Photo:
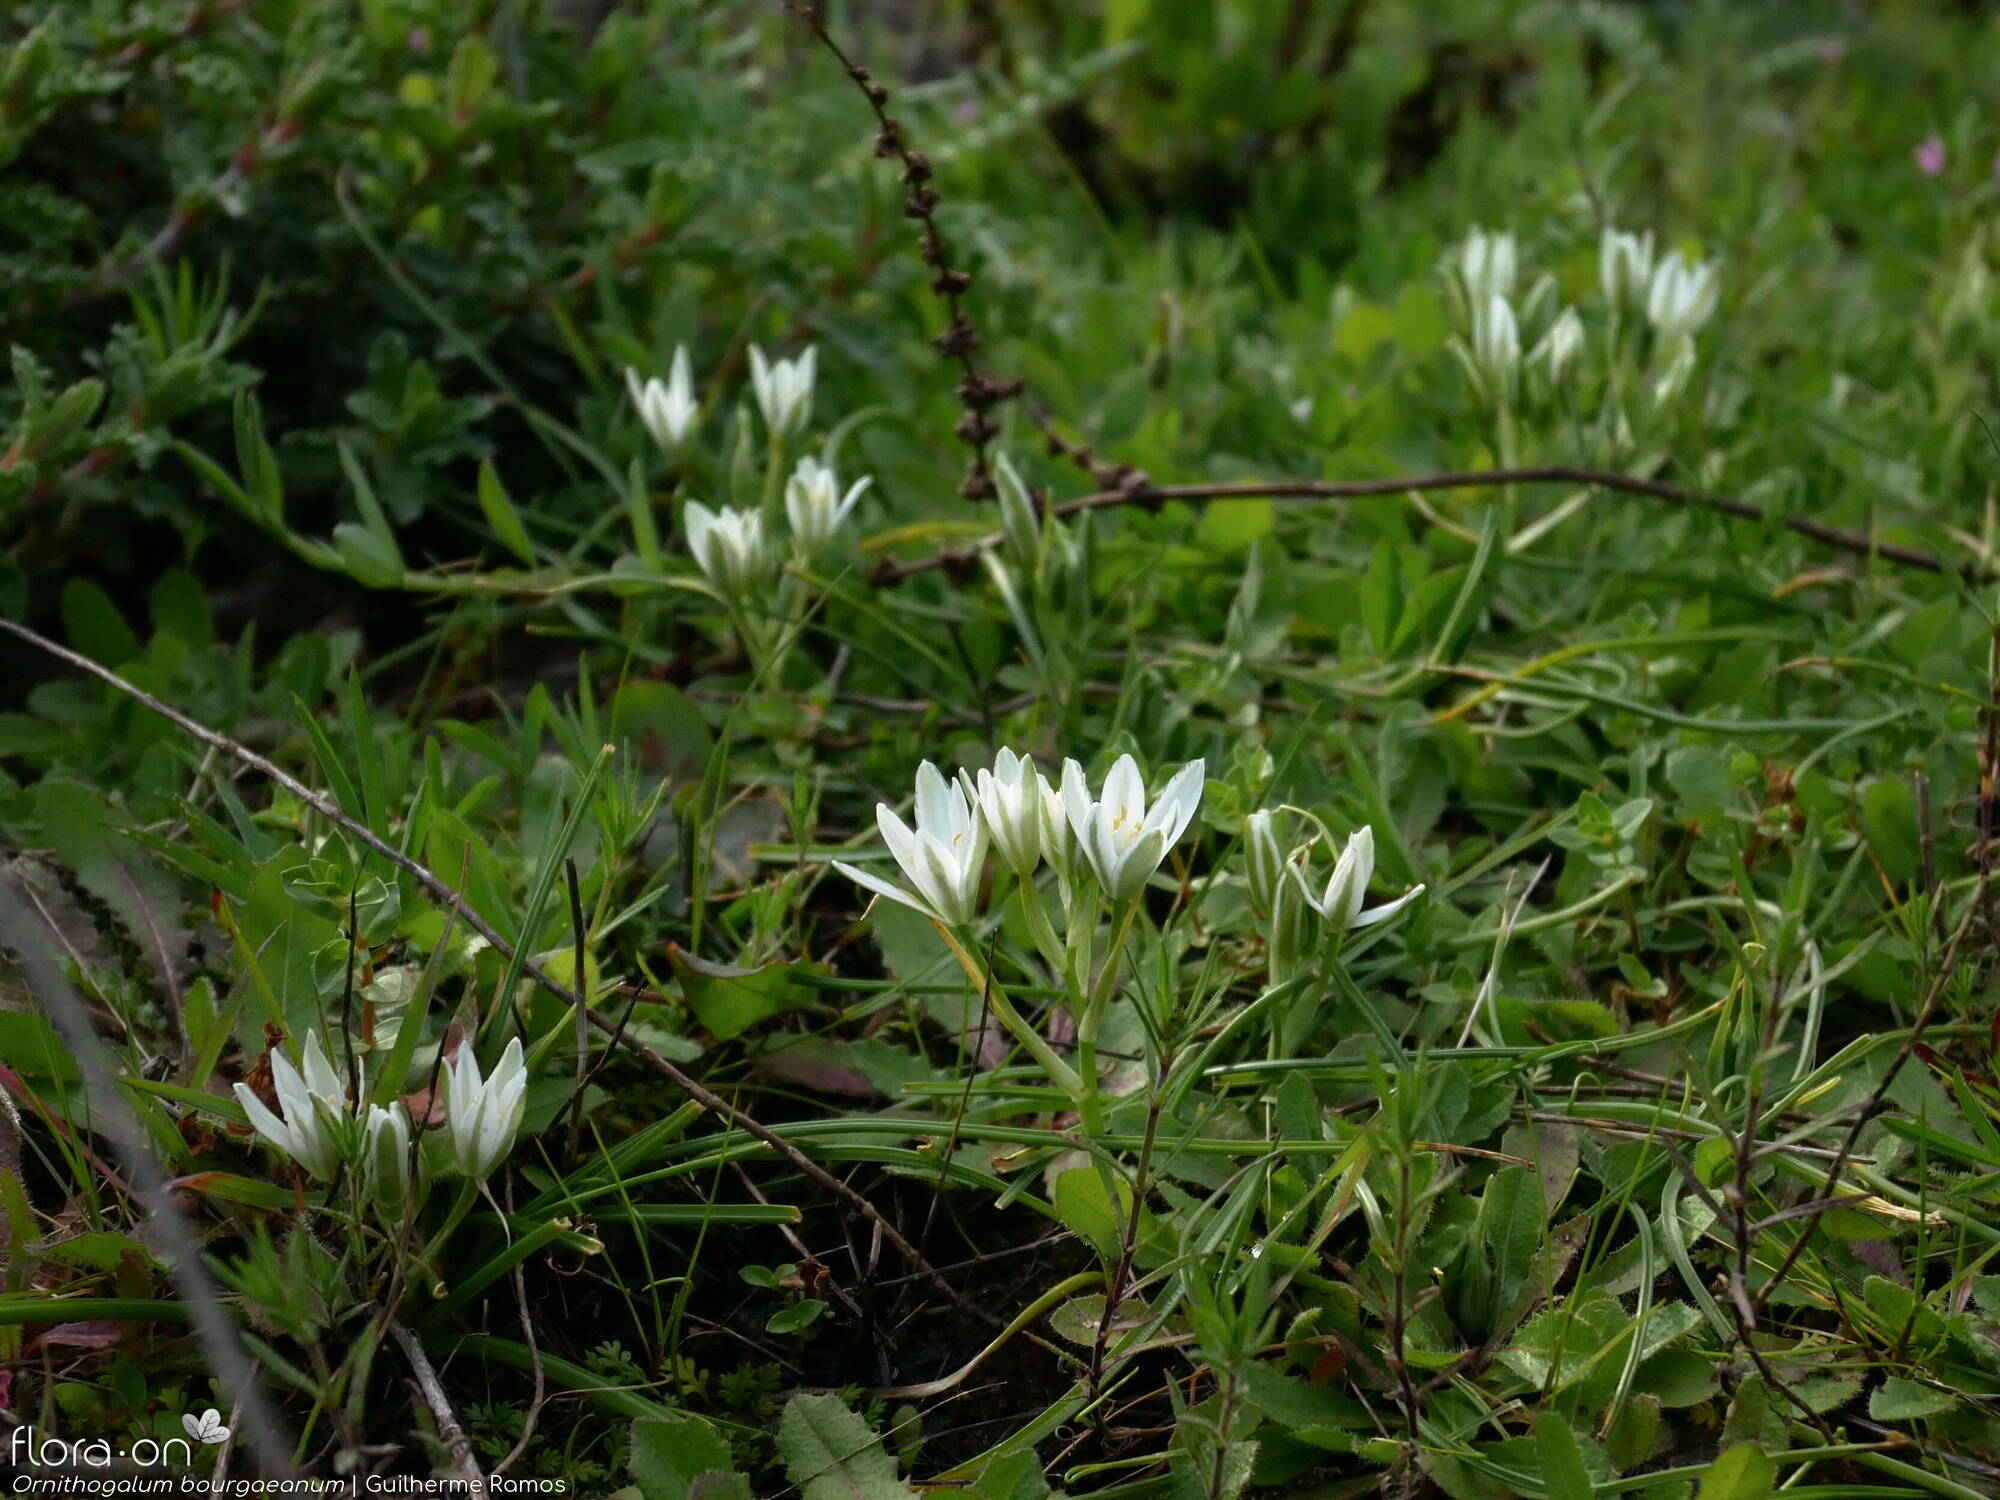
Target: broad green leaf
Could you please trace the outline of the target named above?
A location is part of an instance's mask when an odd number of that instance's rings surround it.
[[[799,977],[815,971],[815,966],[802,963],[776,962],[752,968],[711,962],[673,947],[669,948],[669,960],[689,1005],[699,1021],[718,1041],[730,1040],[771,1017],[811,1002],[813,992]]]
[[[1900,1376],[1889,1376],[1869,1397],[1869,1415],[1877,1422],[1905,1422],[1932,1416],[1959,1406],[1961,1398],[1950,1392]]]
[[[1527,1281],[1546,1230],[1546,1212],[1537,1174],[1525,1168],[1506,1166],[1489,1178],[1482,1196],[1477,1228],[1494,1274],[1494,1305],[1500,1308],[1513,1307],[1527,1288]]]
[[[143,653],[140,641],[108,594],[97,584],[85,578],[71,578],[62,586],[61,603],[64,632],[68,642],[75,650],[105,666],[116,668],[139,659]]]
[[[533,547],[520,515],[489,459],[481,462],[477,484],[478,499],[483,513],[496,538],[524,565],[532,565],[534,561]]]
[[[1118,1199],[1115,1205],[1106,1190],[1104,1173],[1094,1167],[1070,1168],[1057,1175],[1053,1195],[1055,1209],[1063,1225],[1093,1247],[1107,1267],[1116,1260],[1130,1203],[1129,1189],[1122,1181],[1118,1183]]]
[[[690,1495],[697,1477],[717,1472],[726,1473],[734,1467],[728,1444],[708,1422],[693,1414],[669,1419],[643,1419],[633,1422],[629,1435],[628,1468],[645,1500],[681,1500]]]
[[[1256,498],[1209,505],[1204,512],[1196,530],[1200,538],[1221,553],[1241,553],[1259,539],[1271,536],[1275,525],[1275,507],[1270,499]]]
[[[895,1461],[862,1419],[834,1396],[801,1392],[789,1399],[780,1419],[776,1445],[790,1482],[799,1489],[802,1500],[903,1500],[914,1493],[898,1477]]]
[[[1590,1500],[1595,1493],[1595,1487],[1586,1468],[1575,1433],[1559,1413],[1544,1410],[1535,1420],[1534,1431],[1535,1445],[1550,1500]]]
[[[1404,600],[1401,567],[1393,543],[1385,538],[1377,543],[1362,582],[1361,603],[1362,617],[1369,635],[1379,650],[1387,651],[1403,612]]]
[[[1776,1477],[1776,1464],[1756,1446],[1747,1443],[1728,1449],[1702,1473],[1697,1500],[1762,1500],[1772,1494]]]
[[[1644,1393],[1631,1396],[1619,1411],[1606,1436],[1605,1445],[1607,1455],[1616,1470],[1622,1474],[1646,1461],[1651,1455],[1660,1431],[1662,1406],[1657,1397]]]

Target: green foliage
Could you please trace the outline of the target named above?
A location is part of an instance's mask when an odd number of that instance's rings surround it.
[[[865,97],[797,18],[760,4],[29,0],[0,23],[0,275],[12,379],[0,396],[0,622],[21,622],[124,684],[0,635],[0,1350],[9,1407],[78,1434],[174,1436],[176,1413],[218,1403],[103,1127],[126,1107],[164,1167],[299,1454],[328,1475],[480,1462],[630,1497],[1363,1494],[1748,1496],[1787,1491],[1967,1495],[1995,1478],[2000,1157],[1992,956],[1991,417],[1999,86],[1987,17],[1889,6],[1819,26],[1787,8],[1253,3],[820,8],[932,175],[895,183]],[[989,858],[943,926],[831,867],[908,889],[876,808],[907,818],[916,768],[994,773],[1003,745],[1097,787],[1130,754],[1151,792],[1199,758],[1200,807],[1130,902],[1105,902],[1077,860]],[[490,1176],[451,1179],[449,1057],[493,1067],[519,1041],[523,1118]],[[249,1123],[310,1032],[327,1041],[337,1170],[316,1175]],[[12,950],[49,950],[119,1064],[116,1095],[96,1098]],[[751,371],[816,355],[810,414],[774,424]],[[1027,381],[1022,400],[961,385],[941,291],[973,321],[978,368]],[[412,1126],[409,1157],[363,1152],[348,1092]],[[956,499],[965,444],[991,424],[996,506]],[[946,246],[922,255],[905,198],[930,184]],[[407,1396],[420,1345],[463,1421]],[[1618,233],[1676,272],[1625,285]],[[1410,477],[1556,465],[1555,480]],[[1337,500],[1293,481],[1376,480]]]
[[[779,1424],[777,1442],[787,1476],[807,1500],[898,1500],[913,1493],[898,1477],[894,1461],[860,1417],[835,1397],[800,1392],[787,1402]]]
[[[638,1421],[632,1427],[630,1462],[632,1475],[644,1500],[675,1500],[701,1492],[720,1500],[731,1493],[724,1481],[744,1486],[748,1483],[735,1472],[728,1444],[701,1418],[689,1415],[671,1419]],[[739,1491],[747,1496],[747,1486]]]

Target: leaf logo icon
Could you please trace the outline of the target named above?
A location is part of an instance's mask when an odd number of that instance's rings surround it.
[[[198,1415],[184,1414],[181,1418],[183,1428],[191,1439],[207,1445],[219,1444],[229,1437],[230,1429],[221,1424],[219,1409],[209,1408]]]

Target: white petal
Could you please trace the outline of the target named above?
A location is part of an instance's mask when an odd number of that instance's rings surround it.
[[[1061,785],[1062,808],[1073,834],[1080,843],[1086,840],[1092,805],[1082,768],[1074,759],[1065,759]]]
[[[878,804],[877,813],[878,829],[896,862],[906,870],[915,855],[916,841],[915,835],[888,804]]]
[[[1295,859],[1287,863],[1286,869],[1307,906],[1324,917],[1327,909],[1322,896],[1315,893],[1308,884],[1305,863],[1302,859]]]
[[[712,571],[710,562],[711,540],[719,521],[718,514],[698,501],[688,501],[684,511],[684,528],[688,549],[704,572]]]
[[[964,870],[957,852],[928,831],[919,831],[917,843],[917,857],[913,867],[908,870],[920,893],[953,923],[964,923],[971,915],[964,891]]]
[[[1160,865],[1168,848],[1163,831],[1156,829],[1146,832],[1128,848],[1114,873],[1115,879],[1106,883],[1113,900],[1125,900],[1137,895]]]
[[[297,1122],[308,1118],[311,1108],[310,1091],[298,1070],[282,1052],[274,1050],[269,1054],[273,1086],[280,1112],[288,1121]]]
[[[1341,930],[1345,929],[1365,898],[1366,879],[1359,869],[1361,859],[1366,850],[1358,833],[1341,851],[1318,905],[1322,916]]]
[[[1133,755],[1127,754],[1120,757],[1106,778],[1099,802],[1115,817],[1124,812],[1127,822],[1143,820],[1146,801],[1143,779]]]
[[[940,915],[918,898],[871,874],[837,860],[832,862],[832,867],[851,881],[876,895],[896,902],[935,920]]]
[[[302,1053],[305,1086],[308,1092],[321,1098],[337,1102],[344,1101],[346,1091],[343,1081],[329,1060],[327,1053],[316,1032],[309,1030]]]
[[[271,1111],[246,1084],[238,1083],[234,1085],[235,1096],[245,1112],[250,1124],[259,1136],[294,1159],[298,1158],[298,1143],[296,1134],[285,1121]]]
[[[1087,863],[1108,895],[1113,893],[1120,865],[1120,854],[1108,830],[1108,819],[1100,803],[1093,811],[1093,815],[1085,827],[1079,831],[1078,843]]]
[[[872,484],[872,476],[864,476],[849,486],[833,515],[833,523],[836,528],[844,524],[862,496]]]
[[[1374,925],[1395,915],[1424,891],[1425,887],[1420,884],[1402,896],[1388,903],[1359,913],[1349,925],[1355,930]]]
[[[918,831],[943,832],[956,824],[950,797],[951,790],[942,774],[934,764],[927,760],[920,765],[915,781],[915,823]],[[963,805],[963,790],[958,795]]]
[[[1358,883],[1364,890],[1373,878],[1376,862],[1374,839],[1372,825],[1364,825],[1349,838],[1347,850],[1353,852],[1358,872]]]
[[[1147,820],[1149,825],[1165,830],[1167,847],[1177,844],[1197,811],[1204,786],[1205,761],[1196,759],[1183,766],[1168,783]]]

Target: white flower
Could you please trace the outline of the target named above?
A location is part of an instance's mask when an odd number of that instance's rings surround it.
[[[1003,534],[1018,564],[1025,570],[1034,570],[1040,553],[1041,518],[1029,489],[1008,457],[1004,453],[996,455],[993,465]]]
[[[1336,935],[1376,924],[1394,915],[1424,890],[1421,884],[1392,902],[1364,911],[1362,907],[1375,864],[1373,829],[1365,826],[1349,838],[1322,893],[1316,895],[1307,883],[1304,850],[1289,867],[1298,889],[1308,905],[1322,917]]]
[[[948,926],[967,926],[976,914],[988,834],[985,821],[959,784],[947,781],[932,763],[925,761],[916,775],[914,832],[887,804],[877,804],[878,828],[903,873],[917,889],[915,895],[837,860],[833,868],[868,890],[909,907]]]
[[[311,1175],[323,1181],[334,1178],[344,1152],[349,1112],[345,1086],[328,1058],[316,1032],[308,1030],[301,1050],[303,1074],[278,1050],[270,1053],[272,1079],[282,1116],[273,1113],[246,1084],[236,1083],[233,1091],[257,1134],[306,1168]]]
[[[1584,329],[1576,308],[1564,309],[1545,333],[1529,357],[1530,363],[1543,370],[1552,386],[1560,384],[1583,344]]]
[[[390,1106],[370,1105],[362,1125],[362,1162],[364,1178],[377,1204],[388,1214],[401,1214],[409,1205],[413,1183],[411,1168],[411,1130],[408,1116],[400,1102]],[[422,1158],[418,1154],[415,1184],[421,1192]]]
[[[798,359],[770,361],[757,345],[750,348],[753,393],[769,432],[775,437],[787,437],[804,428],[810,417],[815,376],[816,348],[809,346]]]
[[[960,779],[976,806],[1001,860],[1020,877],[1031,875],[1042,857],[1045,783],[1030,759],[1004,747],[996,752],[993,770],[981,769],[974,778],[961,770]]]
[[[525,1113],[527,1074],[519,1037],[511,1040],[489,1078],[483,1078],[470,1038],[460,1045],[456,1057],[443,1068],[444,1107],[453,1163],[462,1174],[475,1179],[485,1179],[503,1161],[511,1149]]]
[[[1456,252],[1453,268],[1462,282],[1470,307],[1477,309],[1494,298],[1510,299],[1516,285],[1517,265],[1515,239],[1510,233],[1489,233],[1482,228],[1474,228]]]
[[[1600,280],[1605,297],[1614,309],[1644,303],[1653,273],[1654,243],[1652,233],[1634,234],[1607,227],[1600,241]]]
[[[1518,327],[1510,305],[1503,296],[1495,295],[1476,307],[1473,326],[1472,354],[1474,364],[1487,383],[1489,392],[1496,401],[1513,390],[1518,374],[1521,354]]]
[[[676,348],[668,379],[665,383],[656,377],[643,380],[635,370],[626,369],[627,389],[645,428],[662,450],[671,457],[678,452],[692,432],[700,411],[700,404],[694,393],[688,354],[684,345]]]
[[[1105,780],[1101,799],[1092,801],[1081,766],[1072,759],[1065,762],[1062,784],[1063,805],[1078,847],[1106,894],[1118,902],[1136,896],[1186,829],[1197,808],[1203,788],[1204,762],[1198,759],[1183,765],[1148,809],[1144,785],[1134,758],[1128,754],[1120,757]]]
[[[1284,876],[1285,860],[1277,838],[1275,812],[1261,808],[1248,817],[1244,836],[1247,881],[1252,900],[1262,910],[1269,913]]]
[[[1070,879],[1073,839],[1062,795],[1038,770],[1035,776],[1035,797],[1039,814],[1043,858],[1064,883]]]
[[[1679,251],[1660,260],[1653,273],[1647,299],[1647,316],[1661,340],[1671,343],[1684,336],[1693,337],[1714,313],[1719,297],[1718,265],[1713,261],[1691,262]]]
[[[690,501],[685,508],[686,536],[690,552],[711,583],[726,595],[742,596],[763,581],[769,571],[770,559],[765,545],[761,515],[753,511],[725,507],[715,512],[699,502]]]
[[[818,555],[836,535],[872,481],[867,475],[854,482],[842,496],[835,469],[810,455],[801,457],[785,488],[785,503],[795,554],[803,563]]]

